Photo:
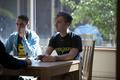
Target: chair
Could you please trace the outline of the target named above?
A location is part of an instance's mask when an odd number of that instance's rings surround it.
[[[79,36],[83,39],[81,40],[94,40],[95,36],[96,35],[88,34],[82,34]]]
[[[81,69],[82,73],[81,74],[82,78],[81,76],[82,80],[91,80],[92,78],[92,69],[93,63],[94,53],[95,41],[93,40],[89,40],[91,39],[87,40],[89,39],[84,40],[86,39],[82,40],[83,49],[82,54],[82,58],[81,63],[82,61],[81,65],[82,65],[80,69]]]

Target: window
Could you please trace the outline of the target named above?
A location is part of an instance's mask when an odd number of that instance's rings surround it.
[[[72,31],[74,31],[78,26],[83,24],[85,17],[86,16],[90,17],[91,21],[91,24],[94,26],[95,30],[99,32],[99,33],[97,36],[98,41],[98,45],[95,46],[98,47],[115,47],[116,43],[115,45],[116,31],[115,32],[116,27],[116,5],[116,0],[76,0],[48,0],[50,1],[42,0],[13,0],[9,2],[9,0],[3,1],[5,0],[0,0],[0,37],[4,40],[6,40],[8,38],[9,34],[13,32],[16,28],[15,21],[17,16],[21,14],[23,14],[27,15],[30,19],[31,29],[35,30],[39,36],[41,40],[41,42],[40,42],[42,46],[47,46],[49,38],[55,33],[54,24],[54,18],[57,12],[62,11],[66,11],[72,15],[74,19],[70,29]],[[101,39],[102,43],[99,42]],[[100,36],[102,37],[99,37]]]
[[[29,13],[28,9],[30,9],[27,7],[30,7],[26,4],[28,3],[27,0],[14,0],[8,1],[10,0],[3,1],[5,0],[0,0],[0,41],[1,39],[4,43],[6,40],[12,32],[16,31],[16,17],[21,14],[23,14],[28,15],[28,18],[29,16],[29,14],[27,13]]]
[[[115,47],[116,39],[115,41],[116,37],[116,29],[115,31],[116,27],[116,0],[101,0],[103,1],[99,0],[60,0],[60,1],[62,5],[62,10],[64,11],[68,11],[73,17],[74,18],[73,23],[71,27],[71,30],[75,31],[73,30],[75,29],[81,25],[83,28],[83,25],[88,18],[88,16],[90,21],[89,22],[91,21],[91,23],[93,30],[88,29],[90,30],[88,31],[87,29],[86,32],[95,34],[97,33],[96,43],[97,43],[96,47],[100,46],[101,47]],[[95,30],[95,32],[93,32],[91,31]],[[88,25],[85,26],[88,27]],[[84,30],[80,30],[82,31]],[[80,32],[82,33],[84,32]],[[78,33],[78,30],[77,31]],[[102,37],[99,37],[100,36]]]
[[[17,13],[17,0],[13,0],[9,1],[10,0],[3,1],[5,0],[0,0],[0,36],[1,40],[6,40],[6,39],[9,35],[11,33],[15,30],[15,21]]]

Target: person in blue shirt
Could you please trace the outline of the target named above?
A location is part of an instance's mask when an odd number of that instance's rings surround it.
[[[74,29],[74,33],[78,34],[79,35],[85,34],[89,34],[93,35],[93,40],[96,40],[96,45],[100,46],[101,44],[102,46],[103,39],[101,35],[101,34],[96,26],[93,26],[91,21],[90,17],[86,16],[83,21],[81,25]]]
[[[24,68],[30,65],[31,65],[31,60],[30,59],[20,60],[17,59],[7,53],[4,45],[0,39],[0,66],[1,64],[4,68],[13,69],[19,69]],[[18,78],[18,76],[2,76],[1,74],[0,79],[1,80],[7,80],[5,79],[10,80],[17,80]]]
[[[29,57],[37,56],[39,54],[40,56],[41,52],[42,54],[41,49],[39,44],[40,40],[39,42],[39,37],[35,32],[30,30],[29,27],[30,29],[29,25],[29,21],[28,17],[24,15],[21,15],[17,17],[16,23],[16,27],[17,31],[12,33],[7,40],[5,44],[6,50],[7,54],[8,53],[12,52],[14,56],[22,57],[31,56]]]

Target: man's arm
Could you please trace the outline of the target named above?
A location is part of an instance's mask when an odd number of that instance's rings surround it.
[[[74,59],[74,58],[78,53],[78,49],[76,48],[72,48],[68,54],[59,55],[57,56],[53,56],[47,55],[43,56],[42,61],[46,62],[57,61],[63,61],[70,60]]]
[[[10,55],[6,53],[3,54],[5,54],[2,59],[3,61],[4,59],[4,63],[2,64],[5,68],[14,69],[19,69],[27,67],[29,65],[31,65],[31,60],[30,59],[20,60],[17,59]]]
[[[9,53],[14,49],[12,48],[16,46],[14,45],[16,44],[12,45],[13,41],[12,43],[13,39],[13,36],[9,36],[9,37],[5,43],[6,52]]]
[[[50,47],[48,47],[45,52],[44,54],[43,52],[43,55],[36,56],[38,57],[36,59],[43,61],[44,61],[44,57],[47,56],[51,55],[52,51],[53,53],[54,48]]]
[[[29,56],[35,54],[33,55],[37,55],[40,54],[38,55],[42,54],[42,52],[40,46],[40,40],[38,35],[34,32],[31,33],[33,37],[30,37],[31,38],[28,42],[27,38],[24,37],[22,41],[26,54],[27,52]],[[33,36],[33,35],[34,35],[35,36]]]
[[[26,65],[31,65],[31,61],[29,59],[23,60],[19,60],[15,58],[7,53],[3,43],[0,41],[0,65],[1,63],[4,67],[12,69],[18,69],[23,68],[28,66]]]
[[[54,48],[50,47],[48,47],[45,52],[44,54],[47,55],[51,55],[52,51],[53,53]]]
[[[79,50],[76,48],[72,48],[68,54],[61,55],[57,56],[54,57],[56,57],[56,61],[62,61],[69,60],[73,60],[76,55],[77,55]]]

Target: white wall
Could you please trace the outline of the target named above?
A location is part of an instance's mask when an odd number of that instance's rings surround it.
[[[105,48],[101,49],[103,48],[100,49],[96,48],[94,54],[93,69],[93,75],[91,76],[96,77],[102,77],[115,78],[115,74],[116,72],[115,73],[116,69],[116,57],[115,53],[116,55],[116,50],[115,49]]]

